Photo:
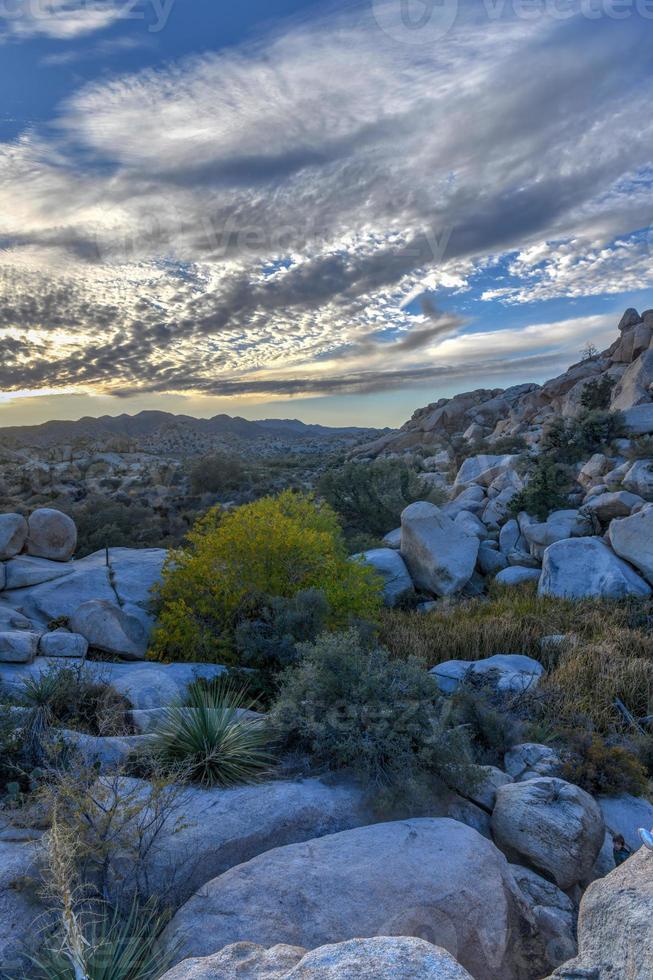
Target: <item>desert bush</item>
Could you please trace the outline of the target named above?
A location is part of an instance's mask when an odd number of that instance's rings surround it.
[[[232,490],[240,489],[245,481],[247,472],[244,464],[240,458],[232,454],[222,453],[212,453],[194,461],[190,466],[189,471],[190,486],[192,494],[201,494],[205,493],[220,494]]]
[[[502,764],[504,754],[519,740],[519,727],[512,712],[513,706],[511,697],[495,690],[489,683],[477,682],[473,679],[462,685],[444,702],[447,721],[453,726],[464,726],[470,737],[476,761],[485,764]]]
[[[271,710],[271,726],[284,750],[307,755],[318,769],[348,771],[376,793],[395,788],[407,796],[422,789],[435,775],[473,779],[472,753],[466,729],[460,726],[446,727],[441,718],[442,699],[433,680],[420,662],[413,658],[397,660],[375,642],[367,643],[355,629],[343,633],[324,634],[313,644],[303,646],[300,664],[284,672],[279,694]]]
[[[285,492],[276,497],[267,497],[227,512],[214,509],[198,522],[189,536],[189,547],[171,552],[159,591],[159,619],[151,647],[151,656],[163,659],[236,663],[234,635],[247,596],[261,594],[288,599],[309,588],[323,591],[328,607],[327,626],[334,629],[347,624],[352,617],[376,618],[381,605],[379,575],[361,562],[349,561],[337,518],[330,506],[317,503],[312,496]]]
[[[560,463],[550,454],[541,454],[532,458],[526,470],[527,483],[510,501],[509,511],[515,515],[523,511],[541,521],[545,521],[551,512],[568,507],[568,495],[572,489],[573,481],[568,467]]]
[[[269,770],[272,758],[268,751],[269,735],[261,719],[244,713],[256,707],[231,681],[218,678],[205,685],[195,685],[189,689],[185,703],[168,707],[152,738],[152,753],[163,770],[183,769],[187,780],[206,786],[219,786],[224,787],[254,782]]]
[[[612,412],[599,408],[590,410],[583,409],[576,418],[567,418],[559,416],[545,428],[541,442],[541,452],[551,454],[560,462],[575,462],[593,453],[608,447],[614,439],[621,437],[625,430],[623,415],[619,412]]]
[[[37,676],[26,678],[18,697],[19,704],[30,709],[39,716],[43,725],[56,725],[100,736],[129,734],[133,730],[128,720],[130,705],[129,701],[108,684],[93,678],[85,666],[55,666],[50,667]]]
[[[617,380],[607,375],[605,375],[586,382],[581,393],[580,403],[583,408],[589,411],[598,410],[606,410],[609,408],[612,392]]]
[[[401,513],[406,506],[418,500],[428,499],[435,503],[441,503],[444,497],[436,490],[425,487],[416,470],[401,461],[379,459],[372,462],[348,462],[341,466],[328,469],[318,481],[318,492],[341,517],[348,533],[363,533],[381,537],[399,524]]]
[[[60,503],[60,508],[70,515],[76,523],[78,534],[76,557],[83,557],[107,547],[129,547],[133,548],[168,547],[185,532],[185,527],[178,529],[176,535],[158,513],[138,503],[124,503],[95,494],[79,504]]]
[[[613,796],[628,793],[637,796],[641,795],[647,790],[647,771],[634,753],[621,746],[607,744],[601,736],[595,733],[575,731],[567,734],[565,741],[564,758],[562,773],[563,778],[578,785],[591,794]]]

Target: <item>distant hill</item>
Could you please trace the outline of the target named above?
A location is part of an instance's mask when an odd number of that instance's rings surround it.
[[[351,427],[332,427],[304,423],[296,419],[268,419],[253,421],[221,414],[209,419],[204,419],[158,411],[144,411],[134,415],[104,416],[97,418],[85,417],[75,421],[54,420],[39,425],[0,427],[0,447],[11,450],[27,448],[44,449],[65,446],[88,445],[98,449],[114,448],[120,451],[140,451],[157,453],[192,454],[216,448],[237,447],[241,443],[259,443],[262,448],[280,450],[309,444],[334,442],[349,444],[378,436],[391,430]]]

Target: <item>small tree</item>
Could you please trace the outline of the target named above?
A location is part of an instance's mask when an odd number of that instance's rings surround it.
[[[172,552],[166,565],[159,592],[160,604],[159,622],[153,638],[151,655],[162,659],[234,662],[234,632],[247,598],[254,593],[289,598],[306,589],[322,590],[328,606],[327,627],[334,628],[346,626],[351,618],[375,619],[381,606],[379,575],[363,563],[347,560],[346,550],[336,515],[328,505],[318,504],[312,496],[285,491],[277,497],[267,497],[227,512],[214,509],[198,522],[189,536],[189,547]]]

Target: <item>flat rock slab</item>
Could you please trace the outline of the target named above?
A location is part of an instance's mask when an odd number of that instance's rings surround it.
[[[523,691],[536,686],[545,668],[537,661],[525,655],[513,654],[498,654],[493,656],[476,661],[450,660],[434,667],[430,672],[434,677],[440,689],[445,693],[452,693],[471,675],[485,677],[494,684],[499,691]]]
[[[183,696],[189,684],[198,677],[211,679],[226,671],[224,666],[213,664],[176,663],[167,665],[154,662],[120,663],[97,661],[82,661],[71,658],[66,660],[66,666],[84,663],[86,668],[94,678],[110,684],[128,699],[135,708],[160,708]],[[61,666],[61,661],[55,658],[37,657],[32,664],[10,664],[0,663],[0,682],[13,692],[19,691],[24,678],[38,676],[53,666]]]

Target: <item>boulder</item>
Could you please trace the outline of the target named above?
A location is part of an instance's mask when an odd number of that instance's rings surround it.
[[[549,746],[537,743],[522,743],[511,748],[504,756],[504,768],[514,781],[519,782],[543,776],[558,776],[562,768],[562,762],[557,752]]]
[[[545,549],[554,542],[574,537],[581,537],[592,533],[593,529],[591,521],[577,510],[571,509],[552,512],[546,522],[541,523],[533,522],[524,526],[523,533],[529,547],[530,554],[540,560],[542,559]]]
[[[598,518],[598,520],[604,523],[615,518],[628,516],[636,505],[643,503],[643,499],[638,495],[622,490],[622,491],[602,493],[594,496],[583,505],[583,511]]]
[[[541,938],[544,943],[550,968],[555,967],[576,954],[577,948],[575,936],[576,914],[573,903],[566,894],[551,882],[543,878],[530,869],[517,865],[511,865],[511,870],[528,903],[535,920]]]
[[[268,947],[277,942],[314,949],[322,945],[375,936],[421,936],[449,951],[476,980],[513,980],[522,975],[520,963],[531,928],[531,915],[502,855],[493,844],[468,827],[451,820],[423,818],[372,825],[272,850],[211,880],[176,913],[161,938],[165,948],[176,948],[175,958],[212,955],[237,940],[247,940]]]
[[[632,435],[644,435],[653,433],[653,404],[645,404],[635,406],[624,411],[623,416],[626,430]]]
[[[460,529],[439,507],[427,502],[417,502],[408,506],[402,513],[402,529],[401,554],[417,587],[440,596],[452,595],[461,590],[471,577],[475,567],[479,546],[479,538]]]
[[[17,631],[0,632],[0,663],[30,663],[36,655],[39,641],[38,634],[23,630]]]
[[[401,545],[401,528],[399,527],[387,533],[382,540],[386,547],[398,550]]]
[[[611,461],[603,453],[594,453],[586,463],[581,468],[577,478],[578,482],[585,488],[589,488],[601,482],[601,477],[614,467]]]
[[[473,484],[488,487],[500,474],[509,469],[514,469],[520,457],[518,454],[492,455],[481,454],[469,457],[463,461],[454,482],[454,493],[458,493]]]
[[[615,411],[620,410],[624,411],[641,404],[651,402],[651,394],[650,387],[653,383],[653,350],[648,350],[630,364],[613,390],[611,401],[611,409]]]
[[[649,584],[653,584],[653,504],[646,507],[629,517],[613,520],[610,524],[608,531],[608,540],[615,553],[639,570]]]
[[[481,517],[484,523],[491,529],[498,529],[508,518],[511,503],[517,491],[514,486],[508,486],[491,499],[489,499],[482,513]]]
[[[85,637],[77,633],[72,633],[66,630],[60,629],[41,634],[38,647],[40,655],[46,657],[85,658],[87,653],[89,644]]]
[[[486,495],[483,488],[477,485],[473,485],[462,491],[454,500],[446,503],[442,508],[449,518],[455,519],[458,513],[465,511],[479,515],[483,510],[486,504]]]
[[[653,460],[642,459],[635,462],[627,468],[623,478],[623,488],[639,496],[645,500],[649,501],[653,501]]]
[[[391,548],[377,548],[352,556],[352,560],[361,560],[378,572],[382,579],[383,585],[383,597],[385,605],[394,606],[405,594],[413,592],[413,584],[404,560],[399,552]]]
[[[57,510],[49,508],[41,508],[32,512],[28,520],[28,535],[26,545],[28,555],[49,559],[55,561],[67,561],[72,558],[77,544],[77,531],[74,521],[67,515]]]
[[[558,968],[553,975],[558,980],[648,980],[653,976],[653,853],[642,847],[636,854],[605,877],[593,882],[584,893],[580,906],[578,925],[578,957]]]
[[[597,801],[601,809],[607,829],[612,836],[621,834],[629,847],[634,851],[642,845],[638,833],[639,827],[653,828],[653,804],[647,799],[643,797],[635,797],[629,794],[622,794],[615,797],[599,797]]]
[[[628,329],[641,322],[641,318],[638,312],[635,308],[628,308],[622,316],[618,325],[618,329],[620,333]]]
[[[35,866],[38,849],[38,841],[31,840],[11,839],[11,835],[3,834],[0,843],[0,973],[8,977],[28,975],[23,973],[27,949],[33,946],[33,941],[38,934],[38,924],[45,925],[43,919],[44,909],[38,898],[39,881],[36,875]]]
[[[497,845],[511,857],[524,860],[551,877],[561,889],[566,889],[587,878],[596,860],[604,840],[604,823],[600,808],[594,799],[579,787],[555,777],[540,777],[526,781],[506,784],[498,789],[496,803],[492,815],[492,830]]]
[[[487,811],[491,812],[495,804],[497,789],[507,783],[512,782],[512,777],[495,766],[490,765],[476,766],[477,779],[472,787],[468,788],[463,782],[458,786],[455,778],[450,780],[456,789],[473,802]]]
[[[229,946],[212,956],[185,960],[163,976],[162,980],[473,980],[468,972],[445,950],[420,938],[384,936],[366,939],[353,939],[346,942],[324,946],[308,952],[299,946],[277,945],[269,949],[253,943],[242,942]]]
[[[517,565],[513,565],[497,573],[495,580],[499,583],[508,586],[518,586],[528,582],[538,582],[540,578],[540,569],[527,567]]]
[[[316,778],[302,780],[277,780],[229,789],[189,787],[177,798],[175,810],[148,857],[146,889],[148,894],[176,909],[209,880],[270,850],[358,827],[374,819],[368,810],[361,790],[354,785],[336,784],[329,785]],[[123,779],[127,799],[141,788],[147,793],[147,783],[134,779]]]
[[[119,606],[105,600],[91,600],[82,604],[71,617],[69,624],[72,632],[80,634],[86,639],[91,647],[130,660],[141,660],[145,658],[148,644],[147,633],[138,619],[125,613]]]
[[[522,532],[517,520],[511,517],[501,528],[499,536],[499,542],[500,550],[506,555],[512,551],[517,547]]]
[[[495,575],[507,567],[507,558],[502,552],[492,548],[487,542],[481,542],[478,555],[478,566],[483,575]]]
[[[466,511],[461,511],[454,519],[454,524],[468,534],[477,536],[481,540],[487,538],[488,532],[486,527],[480,519],[473,513]]]
[[[27,522],[23,516],[18,514],[2,514],[0,517],[0,560],[3,561],[10,559],[22,551],[26,541],[28,532],[28,527]]]
[[[6,582],[5,586],[7,590],[21,589],[41,584],[71,574],[75,566],[73,562],[52,561],[48,559],[24,555],[20,555],[7,562],[5,566],[6,576]]]
[[[551,595],[561,598],[577,599],[597,597],[620,599],[629,596],[647,596],[651,594],[651,588],[628,564],[618,557],[602,540],[592,537],[568,539],[556,542],[548,547],[544,553],[541,576],[538,591],[540,595]]]
[[[59,733],[65,744],[74,749],[78,756],[82,758],[86,766],[96,766],[102,771],[123,766],[132,753],[145,750],[151,745],[151,741],[147,736],[141,735],[115,736],[94,736],[79,731],[62,729]]]
[[[477,661],[449,660],[432,668],[430,672],[434,677],[442,693],[452,693],[463,683],[473,675],[485,679],[500,691],[522,692],[537,685],[544,670],[541,664],[526,655],[500,654]]]

